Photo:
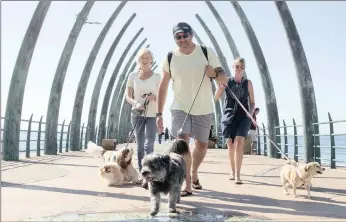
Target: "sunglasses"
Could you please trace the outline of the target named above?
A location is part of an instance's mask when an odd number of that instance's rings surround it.
[[[236,65],[235,68],[238,69],[245,69],[245,67],[243,66]]]
[[[173,37],[177,40],[181,40],[180,39],[189,37],[189,33],[185,33],[182,35],[180,35],[178,34]]]

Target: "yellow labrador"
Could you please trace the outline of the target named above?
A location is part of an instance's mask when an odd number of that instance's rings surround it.
[[[311,162],[307,164],[299,166],[297,162],[292,161],[288,161],[283,167],[280,174],[281,181],[282,187],[283,185],[284,192],[287,196],[289,194],[288,189],[287,189],[289,185],[292,186],[293,190],[294,197],[296,197],[296,188],[299,187],[304,187],[307,192],[307,194],[308,198],[312,199],[310,192],[312,178],[318,174],[323,174],[324,169],[326,168],[321,167],[319,163],[317,162]]]

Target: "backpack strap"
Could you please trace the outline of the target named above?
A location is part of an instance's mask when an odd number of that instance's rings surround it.
[[[168,60],[168,65],[170,76],[171,76],[170,64],[172,59],[173,53],[174,52],[170,51],[167,56]]]
[[[208,54],[206,46],[202,45],[201,46],[203,53],[205,56],[209,64],[208,55]]]

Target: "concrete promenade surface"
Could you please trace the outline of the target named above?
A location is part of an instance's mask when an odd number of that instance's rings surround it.
[[[177,207],[179,215],[167,214],[167,197],[162,195],[161,212],[151,221],[247,221],[251,220],[260,221],[264,220],[309,221],[346,221],[346,170],[341,168],[332,170],[327,168],[324,174],[313,179],[312,200],[306,199],[306,191],[302,189],[297,189],[298,198],[284,195],[279,178],[279,172],[285,161],[261,156],[244,156],[242,171],[242,185],[237,185],[227,178],[230,171],[227,150],[221,149],[209,149],[206,157],[199,170],[199,178],[204,190],[193,190],[193,196],[183,197]],[[98,171],[101,160],[89,156],[83,151],[61,153],[56,156],[49,156],[35,157],[18,162],[2,161],[1,174],[2,185],[1,192],[1,221],[35,221],[40,220],[49,221],[145,221],[151,219],[148,215],[150,205],[148,191],[137,185],[130,184],[119,187],[107,187],[98,176]],[[167,144],[155,144],[155,150],[160,153],[166,148]],[[133,163],[137,169],[136,154]],[[129,145],[135,148],[135,143]]]

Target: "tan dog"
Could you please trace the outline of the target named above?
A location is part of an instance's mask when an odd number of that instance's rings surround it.
[[[114,186],[121,185],[124,183],[124,174],[122,171],[121,167],[116,163],[107,163],[100,167],[99,172],[100,177],[106,182],[107,186],[116,185]]]
[[[288,161],[283,167],[280,174],[281,181],[284,191],[284,192],[287,196],[289,193],[287,189],[288,185],[292,185],[294,197],[296,197],[296,189],[297,187],[301,187],[303,186],[307,192],[307,194],[308,198],[312,199],[310,192],[312,178],[318,174],[323,174],[324,169],[326,168],[321,167],[319,163],[317,162],[311,162],[307,164],[299,166],[297,162],[293,161]]]

